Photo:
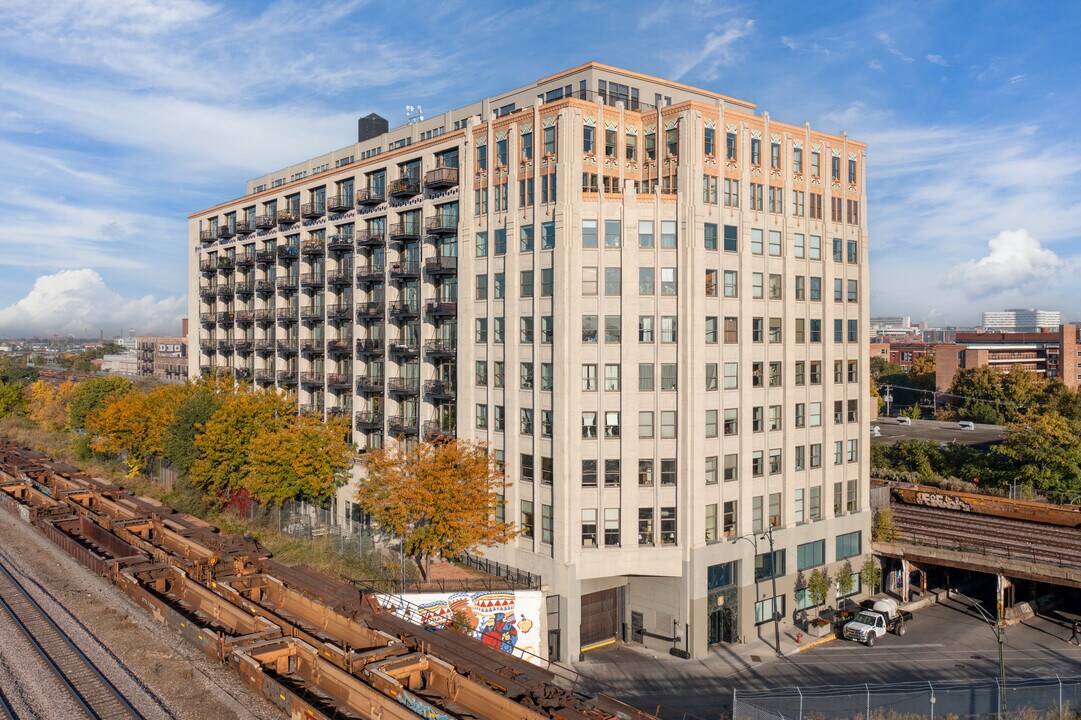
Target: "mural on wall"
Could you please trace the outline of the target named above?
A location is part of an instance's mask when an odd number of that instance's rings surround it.
[[[469,629],[466,633],[487,645],[538,663],[542,662],[541,625],[543,598],[539,590],[513,591],[508,590],[447,593],[415,593],[396,596],[381,594],[377,596],[383,607],[408,620],[431,630],[444,630],[456,619]]]

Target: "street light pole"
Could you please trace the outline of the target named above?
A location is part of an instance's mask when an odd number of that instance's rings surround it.
[[[998,717],[1001,718],[1006,709],[1006,701],[1005,697],[1006,685],[1003,647],[1005,639],[1001,602],[997,602],[997,618],[992,618],[988,612],[975,600],[960,593],[953,593],[968,600],[971,607],[978,611],[982,618],[995,633],[998,646],[999,684],[999,700]]]
[[[776,586],[776,568],[774,562],[774,541],[772,531],[772,525],[760,536],[768,541],[770,550],[769,563],[771,575],[771,609],[775,632],[775,652],[777,656],[781,656],[779,628],[780,613],[777,611],[776,604],[777,591]],[[758,533],[736,537],[735,541],[744,540],[752,543],[756,559],[758,554],[757,544],[759,537]],[[755,583],[757,588],[758,579],[756,574]]]

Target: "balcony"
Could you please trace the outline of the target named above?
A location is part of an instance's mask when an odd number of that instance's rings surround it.
[[[378,412],[366,411],[360,411],[356,413],[355,426],[357,430],[363,430],[382,429],[383,423],[383,414]]]
[[[457,233],[459,219],[457,215],[439,213],[427,219],[425,224],[427,232],[434,235],[452,235]]]
[[[237,220],[235,223],[235,231],[236,235],[248,235],[255,231],[252,224],[245,220]]]
[[[271,214],[267,214],[256,216],[254,224],[257,230],[268,230],[273,228],[277,223],[276,214],[272,213]]]
[[[201,242],[212,242],[217,239],[217,232],[213,229],[208,230],[204,230],[200,231],[199,236]]]
[[[406,176],[391,181],[388,185],[388,193],[391,198],[398,199],[403,199],[415,196],[420,193],[420,181],[416,178]]]
[[[383,390],[383,380],[382,376],[371,376],[364,375],[356,377],[356,389],[358,393],[381,393]]]
[[[266,280],[262,280],[256,281],[255,286],[256,292],[262,295],[271,294],[275,292],[275,281],[271,278]]]
[[[235,230],[227,224],[219,226],[217,233],[217,237],[221,239],[227,239],[231,238],[235,236]]]
[[[326,211],[325,203],[309,203],[301,206],[300,211],[301,217],[305,219],[313,219],[321,217],[325,215]]]
[[[351,286],[353,281],[353,275],[352,271],[347,269],[328,272],[326,276],[326,281],[328,285],[341,287],[342,286]]]
[[[213,368],[208,365],[200,365],[200,375],[204,376],[208,376],[213,372]]]
[[[199,294],[202,299],[213,300],[217,294],[217,285],[202,285],[199,289]]]
[[[302,415],[321,417],[323,416],[324,408],[323,404],[318,403],[316,404],[302,404],[298,406],[298,413]]]
[[[227,354],[232,351],[232,339],[222,339],[217,342],[217,350],[221,353]]]
[[[243,325],[249,325],[254,321],[255,311],[249,310],[238,310],[236,313],[236,322]]]
[[[200,271],[205,274],[211,274],[217,272],[217,266],[216,262],[212,259],[208,258],[200,262]]]
[[[399,338],[390,341],[388,345],[389,351],[391,355],[401,357],[415,357],[419,355],[419,345],[418,341]]]
[[[200,349],[205,352],[212,353],[216,350],[216,341],[215,336],[211,335],[200,339]]]
[[[353,249],[355,239],[353,235],[339,234],[335,234],[327,237],[327,249],[331,251],[349,251]]]
[[[425,270],[428,274],[437,276],[454,275],[457,271],[457,256],[438,256],[426,258],[425,263]]]
[[[234,312],[230,310],[226,310],[218,313],[217,321],[221,325],[225,325],[232,324],[234,317]]]
[[[356,195],[356,201],[357,205],[370,207],[382,204],[386,199],[384,190],[380,188],[373,188],[370,187],[357,190]]]
[[[439,400],[453,400],[456,396],[456,388],[453,382],[441,380],[430,380],[425,382],[424,387],[424,392],[427,397]]]
[[[326,208],[333,213],[342,213],[353,209],[353,196],[346,194],[328,197],[326,203]]]
[[[388,389],[392,394],[403,395],[417,395],[419,391],[419,380],[416,378],[407,378],[399,377],[397,378],[390,378],[388,382]]]
[[[320,239],[311,239],[303,241],[301,251],[303,256],[323,256],[325,252],[324,242]]]
[[[438,420],[433,420],[424,422],[424,439],[427,441],[432,441],[440,439],[452,439],[456,437],[456,429],[451,423]]]
[[[389,308],[391,317],[419,317],[419,303],[400,301],[392,303]]]
[[[288,370],[284,371],[278,371],[276,375],[276,380],[279,385],[284,386],[295,386],[297,382],[296,371],[292,370]]]
[[[326,380],[329,387],[337,389],[348,388],[352,385],[352,375],[347,373],[331,373],[326,375]]]
[[[219,256],[217,265],[218,269],[227,271],[232,270],[235,266],[235,259],[231,256],[226,255],[224,256]]]
[[[256,255],[252,252],[246,252],[236,256],[236,263],[237,267],[252,267],[256,261]]]
[[[277,247],[276,252],[278,259],[297,259],[299,255],[299,248],[294,245],[282,245]]]
[[[200,316],[200,320],[202,324],[206,325],[210,325],[216,323],[217,319],[217,314],[214,312],[209,312],[207,313],[202,313]]]
[[[350,319],[352,311],[352,305],[345,303],[339,303],[337,304],[332,304],[327,306],[326,310],[326,314],[329,319],[335,320]]]
[[[255,382],[263,384],[271,384],[275,382],[275,373],[273,369],[265,370],[257,370],[255,373]]]
[[[325,351],[325,344],[323,339],[306,339],[301,341],[300,342],[300,351],[306,355],[313,356],[323,356]]]
[[[389,264],[389,270],[391,278],[406,279],[414,279],[419,278],[420,272],[420,267],[419,262],[413,261],[405,262],[393,262]]]
[[[344,356],[351,356],[353,344],[350,338],[344,338],[343,339],[331,340],[327,342],[327,351],[331,356],[340,358]]]
[[[298,287],[298,275],[285,275],[277,277],[277,290],[288,292],[296,291]]]
[[[223,299],[228,298],[233,296],[235,291],[233,283],[222,283],[217,286],[217,297]]]
[[[236,295],[248,296],[253,295],[254,283],[251,281],[241,281],[234,284]]]
[[[373,301],[369,302],[363,302],[357,303],[357,311],[358,323],[361,318],[379,318],[383,317],[384,311],[384,304],[380,301]]]
[[[425,342],[424,350],[426,355],[432,358],[440,358],[451,357],[456,354],[456,341],[453,339],[432,339]]]
[[[276,317],[279,322],[288,323],[295,323],[297,320],[298,312],[295,307],[288,307],[284,308],[279,308],[276,313]]]
[[[252,376],[252,371],[248,368],[235,368],[233,372],[234,375],[237,380],[250,380]]]
[[[236,340],[234,347],[237,352],[246,354],[251,352],[253,348],[253,343],[252,339],[243,338]]]
[[[324,381],[324,376],[322,373],[308,372],[302,372],[300,375],[300,386],[322,386]]]
[[[427,172],[425,175],[425,188],[431,190],[440,190],[456,186],[459,182],[459,171],[457,167],[440,167]]]
[[[386,237],[384,232],[380,230],[371,231],[365,230],[356,233],[356,242],[359,247],[382,247],[386,241]]]
[[[418,431],[417,418],[398,415],[399,416],[390,416],[388,420],[388,431],[392,437],[397,437],[403,435],[417,435]]]
[[[295,207],[289,207],[278,211],[276,215],[276,223],[280,226],[292,225],[299,221],[299,209]]]
[[[328,419],[337,418],[346,418],[353,413],[351,404],[347,404],[340,406],[332,407],[327,410]]]
[[[278,340],[276,344],[278,352],[284,354],[296,354],[298,349],[298,341],[295,339],[284,339],[282,340]]]
[[[356,274],[358,283],[366,283],[379,282],[384,279],[384,266],[380,264],[369,264],[363,265],[357,268]]]
[[[455,316],[457,307],[456,301],[429,300],[426,304],[426,312],[428,316],[437,317],[442,317]]]
[[[311,273],[306,273],[300,276],[300,281],[303,286],[320,286],[324,285],[325,276],[323,272],[313,272]]]
[[[276,251],[273,249],[263,249],[265,250],[260,250],[255,253],[255,259],[258,264],[262,265],[266,265],[274,263],[276,259]]]
[[[383,351],[384,343],[382,339],[372,339],[358,339],[356,342],[356,353],[361,356],[383,355]]]
[[[276,343],[274,339],[261,339],[255,341],[254,346],[257,353],[264,354],[272,351],[276,348]]]
[[[404,242],[412,240],[414,241],[419,240],[421,229],[419,222],[400,222],[390,226],[389,231],[389,237],[392,242]]]

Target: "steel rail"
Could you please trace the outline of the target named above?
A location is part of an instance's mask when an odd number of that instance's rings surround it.
[[[8,700],[3,693],[2,689],[0,689],[0,720],[17,720],[17,717]]]
[[[22,633],[32,644],[49,668],[87,716],[96,720],[119,720],[125,718],[142,720],[142,716],[35,600],[4,564],[0,562],[0,605]]]

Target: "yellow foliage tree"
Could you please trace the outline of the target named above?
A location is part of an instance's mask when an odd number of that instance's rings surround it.
[[[278,506],[286,500],[299,498],[319,500],[329,498],[337,487],[344,483],[351,461],[353,449],[345,440],[350,431],[348,420],[339,418],[324,423],[313,416],[303,416],[295,419],[285,427],[256,435],[250,446],[249,471],[243,485],[259,503]]]
[[[90,438],[89,446],[96,451],[111,454],[124,454],[128,469],[128,477],[134,477],[141,473],[152,456],[164,456],[163,439],[166,430],[175,417],[177,409],[183,401],[192,391],[191,386],[166,385],[155,388],[146,393],[135,391],[112,398],[104,407],[90,411],[86,417],[85,426]]]
[[[75,385],[70,381],[65,382],[55,388],[41,379],[28,386],[25,391],[25,396],[27,404],[27,413],[31,420],[41,428],[52,431],[58,431],[66,428],[69,420],[69,404]]]
[[[195,441],[198,456],[191,468],[189,477],[211,500],[224,501],[230,495],[248,484],[250,472],[249,460],[251,444],[260,433],[270,433],[284,428],[296,412],[294,396],[284,396],[274,392],[239,390],[234,394],[222,396],[220,407],[209,419]]]
[[[364,456],[367,477],[363,480],[357,497],[360,505],[384,529],[403,538],[406,553],[420,560],[428,561],[433,556],[456,556],[462,553],[513,539],[518,533],[514,526],[497,519],[497,505],[508,484],[485,444],[458,439],[433,443],[419,443],[409,447],[396,443],[392,449],[376,449]]]

